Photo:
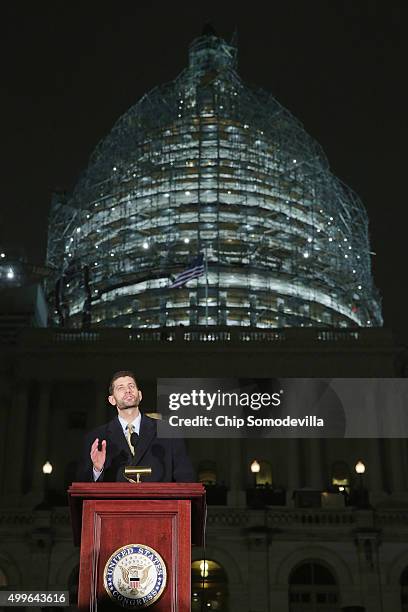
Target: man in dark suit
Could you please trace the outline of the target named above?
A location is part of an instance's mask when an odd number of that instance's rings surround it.
[[[142,481],[159,482],[195,482],[194,472],[182,439],[157,438],[157,421],[139,412],[139,405],[142,399],[142,393],[138,386],[134,374],[130,371],[120,371],[113,375],[110,385],[108,401],[117,409],[117,416],[108,423],[97,428],[86,436],[83,454],[78,467],[77,478],[78,482],[107,482],[126,481],[123,468],[130,465],[136,466],[141,465],[152,469],[152,474],[144,477]]]

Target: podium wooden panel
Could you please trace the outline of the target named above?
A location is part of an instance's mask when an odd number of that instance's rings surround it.
[[[202,545],[204,535],[205,505],[205,490],[201,484],[179,483],[74,483],[68,490],[71,510],[71,517],[75,543],[81,546],[78,610],[97,612],[125,609],[111,600],[104,587],[103,576],[106,563],[116,550],[126,545],[139,544],[151,547],[163,558],[167,573],[167,585],[161,597],[148,607],[134,605],[133,609],[147,609],[153,612],[191,612],[191,544]]]

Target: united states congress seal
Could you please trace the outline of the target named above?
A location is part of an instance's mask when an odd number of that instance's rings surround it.
[[[129,544],[116,550],[111,556],[105,565],[103,577],[105,590],[116,604],[125,608],[136,608],[143,609],[153,604],[162,594],[166,585],[167,577],[166,567],[162,558],[154,549],[142,544]]]

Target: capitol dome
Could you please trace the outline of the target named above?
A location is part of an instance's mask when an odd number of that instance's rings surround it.
[[[268,328],[291,326],[349,327],[382,325],[380,301],[372,280],[367,215],[359,197],[330,172],[328,162],[319,145],[307,134],[300,123],[267,92],[245,85],[237,73],[237,47],[219,38],[210,27],[190,45],[188,66],[176,79],[147,93],[118,120],[107,137],[99,143],[72,194],[55,196],[51,207],[47,260],[55,275],[49,292],[56,322],[80,328],[86,319],[94,326],[135,327],[232,325]],[[199,269],[194,277],[181,284],[173,281],[195,261]]]

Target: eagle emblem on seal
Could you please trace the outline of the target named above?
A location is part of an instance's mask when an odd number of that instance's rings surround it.
[[[124,582],[119,586],[129,585],[130,589],[139,592],[137,593],[142,593],[147,590],[154,580],[154,578],[149,578],[149,572],[150,568],[149,566],[145,567],[141,565],[135,565],[128,568],[121,565],[120,568],[122,576]]]
[[[165,563],[159,553],[147,545],[139,544],[130,544],[120,548],[113,553],[106,563],[103,576],[105,589],[111,599],[114,603],[123,608],[142,609],[152,605],[162,594],[167,584],[167,571]]]

